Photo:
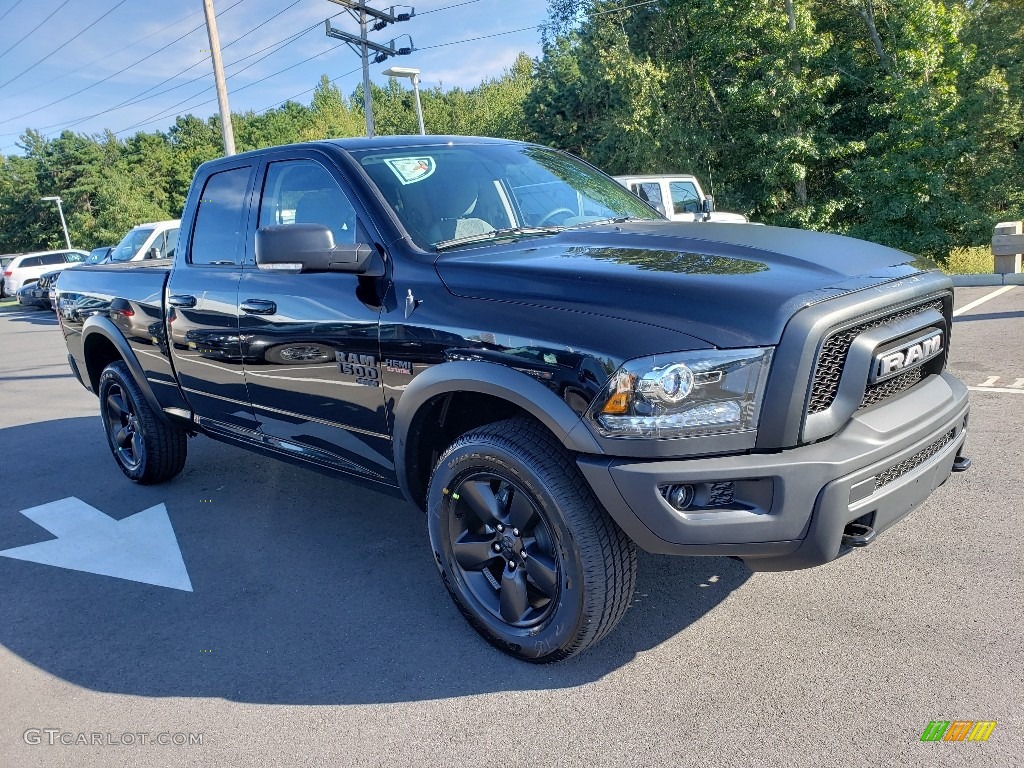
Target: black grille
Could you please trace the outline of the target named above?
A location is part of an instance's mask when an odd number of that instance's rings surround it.
[[[894,481],[918,467],[940,451],[955,438],[955,428],[950,430],[937,440],[916,454],[893,466],[876,476],[875,486],[876,490]]]
[[[929,309],[935,309],[941,313],[943,308],[942,299],[937,299],[930,302],[905,309],[840,331],[827,338],[822,347],[816,363],[807,411],[810,415],[829,409],[835,399],[840,380],[852,342],[860,334],[866,331],[913,315]],[[918,379],[897,388],[890,388],[890,384],[904,379],[910,372],[894,379],[871,387],[865,394],[865,402],[871,396],[872,400],[861,405],[877,403],[911,386],[921,379],[918,370]],[[882,393],[876,396],[875,391]]]
[[[869,384],[865,391],[860,407],[865,407],[881,402],[902,392],[917,384],[923,379],[925,374],[923,368],[918,367],[900,375],[882,382],[874,384]]]

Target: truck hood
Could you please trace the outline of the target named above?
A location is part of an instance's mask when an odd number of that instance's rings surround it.
[[[934,268],[930,262],[898,250],[850,238],[795,229],[722,223],[683,223],[658,220],[567,230],[556,235],[497,244],[471,245],[438,254],[435,267],[450,292],[462,297],[537,305],[641,322],[689,334],[720,348],[777,344],[789,319],[802,307]]]

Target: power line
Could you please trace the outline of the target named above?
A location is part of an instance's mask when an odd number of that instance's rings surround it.
[[[99,112],[69,121],[65,121],[41,127],[41,131],[56,127],[67,129],[127,106],[134,105],[170,92],[207,78],[206,74],[191,79],[167,89],[148,96],[144,95],[168,83],[208,60],[210,56],[206,56],[184,69],[156,84],[110,107]],[[229,67],[276,46],[281,45],[281,48],[295,41],[299,35],[307,33],[320,25],[316,24],[309,27],[296,34],[253,53],[227,65]],[[302,0],[297,0],[252,29],[224,45],[222,50],[227,48],[276,18],[286,11],[298,4]]]
[[[254,115],[259,115],[284,104],[307,94],[315,91],[318,86],[314,86],[301,92],[262,109],[253,112]],[[341,79],[360,71],[361,66],[327,81],[332,84]]]
[[[233,90],[233,94],[255,86],[319,57],[337,49],[331,47],[283,69]],[[135,128],[158,121],[168,114],[173,112],[184,103],[201,95],[197,93],[171,107],[164,109],[159,113],[129,127],[115,132],[114,135],[119,135]],[[216,99],[211,99],[188,107],[186,112],[216,101]],[[204,92],[210,89],[206,88]]]
[[[0,88],[5,87],[33,69],[41,63],[51,57],[59,50],[82,35],[113,12],[128,0],[121,0],[119,2],[90,24],[81,30],[72,37],[59,45],[47,54],[19,73],[5,82],[0,84]]]
[[[544,24],[540,24],[481,36],[443,43],[416,49],[417,50],[425,50],[462,44],[525,31],[540,29]],[[205,87],[201,92],[194,94],[190,98],[185,99],[153,116],[126,128],[115,132],[114,135],[120,135],[136,128],[160,121],[167,114],[175,111],[178,107],[194,98],[199,96],[210,89]],[[273,73],[253,82],[236,89],[236,91],[241,91],[253,87],[321,56],[335,49],[328,49],[305,59],[281,70]],[[652,4],[660,0],[641,0],[643,1],[616,8],[613,8],[593,14],[594,16],[620,12]],[[316,90],[314,86],[271,106],[258,111],[254,114],[261,114],[289,101]],[[281,43],[281,47],[292,42],[302,35],[320,25],[318,24],[310,27],[297,33],[290,39],[287,38],[279,43],[267,47],[272,48]],[[466,0],[462,2],[427,11],[432,12],[446,10],[479,1],[477,0]],[[214,102],[217,99],[208,99],[204,101],[188,106],[185,111],[190,111],[197,108]],[[333,83],[358,71],[358,68],[330,80],[329,82]],[[259,60],[236,72],[229,76],[228,79],[237,75],[267,57],[264,57]],[[256,54],[255,53],[227,65],[230,67]],[[235,4],[231,6],[222,13],[234,7],[243,0],[239,0]],[[154,94],[154,96],[161,94]]]
[[[421,16],[462,6],[472,4],[480,0],[465,0],[465,1],[442,7],[424,11],[420,11],[415,15]]]
[[[205,56],[195,63],[166,79],[108,108],[84,117],[43,126],[36,130],[43,131],[53,128],[69,129],[93,119],[116,111],[131,105],[143,102],[208,78],[208,75],[202,75],[149,95],[143,95],[168,83],[209,60],[210,56]],[[241,74],[261,61],[295,42],[304,35],[319,27],[319,24],[314,24],[291,35],[228,63],[227,68],[235,67],[247,59],[274,48],[271,52],[257,59],[242,69],[227,76],[228,80]],[[256,31],[260,27],[270,23],[275,17],[302,1],[297,0],[283,10],[266,19],[263,23],[225,44],[222,48],[227,48]],[[195,98],[210,89],[206,87],[200,91],[189,96],[175,106]],[[15,132],[0,135],[13,136],[19,133]]]
[[[157,50],[110,75],[81,89],[42,106],[13,117],[0,120],[0,124],[8,123],[60,103],[102,84],[158,54],[192,34],[200,29],[205,28],[205,20],[204,22]],[[245,0],[237,0],[232,5],[222,11],[221,14],[227,13]]]
[[[451,41],[415,49],[418,50],[428,50],[482,40],[491,38],[525,31],[536,30],[542,28],[544,24],[532,26],[474,37],[456,41]],[[661,0],[643,0],[632,4],[603,11],[592,13],[591,16],[596,16],[620,12],[643,6],[650,5]]]
[[[26,39],[49,20],[50,16],[54,15],[64,8],[71,0],[64,0],[64,2],[54,11],[48,16],[42,19],[38,24],[12,45],[0,53],[0,57],[2,57]]]
[[[197,10],[143,37],[139,38],[125,48],[113,51],[103,56],[86,63],[74,69],[16,92],[9,94],[5,97],[9,99],[27,92],[41,88],[41,87],[66,78],[73,74],[92,67],[97,64],[121,53],[128,48],[132,47],[150,38],[160,34],[202,12],[201,10]],[[15,134],[0,134],[1,135],[17,135]]]
[[[16,0],[16,2],[6,11],[0,16],[0,21],[4,18],[16,8],[23,0]]]

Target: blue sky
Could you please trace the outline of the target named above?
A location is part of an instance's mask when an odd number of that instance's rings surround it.
[[[15,145],[21,132],[30,127],[55,136],[65,129],[94,134],[109,128],[123,138],[141,130],[165,129],[180,114],[192,113],[205,118],[217,110],[201,0],[0,0],[0,153],[21,153]],[[323,21],[333,14],[332,26],[357,35],[359,26],[338,5],[327,0],[215,0],[232,111],[262,110],[290,97],[309,104],[308,92],[325,73],[345,92],[350,93],[361,81],[360,59],[343,42],[326,37]],[[520,51],[536,57],[540,51],[540,31],[534,28],[509,34],[495,34],[540,25],[546,17],[546,0],[426,0],[413,4],[417,14],[410,20],[370,34],[370,39],[385,44],[394,36],[409,35],[418,51],[369,67],[374,82],[384,83],[383,69],[395,65],[420,68],[422,87],[472,87],[508,68]],[[391,0],[370,0],[371,7],[391,8]],[[279,45],[308,27],[314,27],[286,45]],[[408,45],[408,37],[399,37],[398,46]],[[279,12],[278,17],[253,30]]]

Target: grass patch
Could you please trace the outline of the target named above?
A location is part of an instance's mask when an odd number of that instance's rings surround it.
[[[992,274],[994,270],[994,263],[990,245],[954,249],[941,269],[948,274]]]

